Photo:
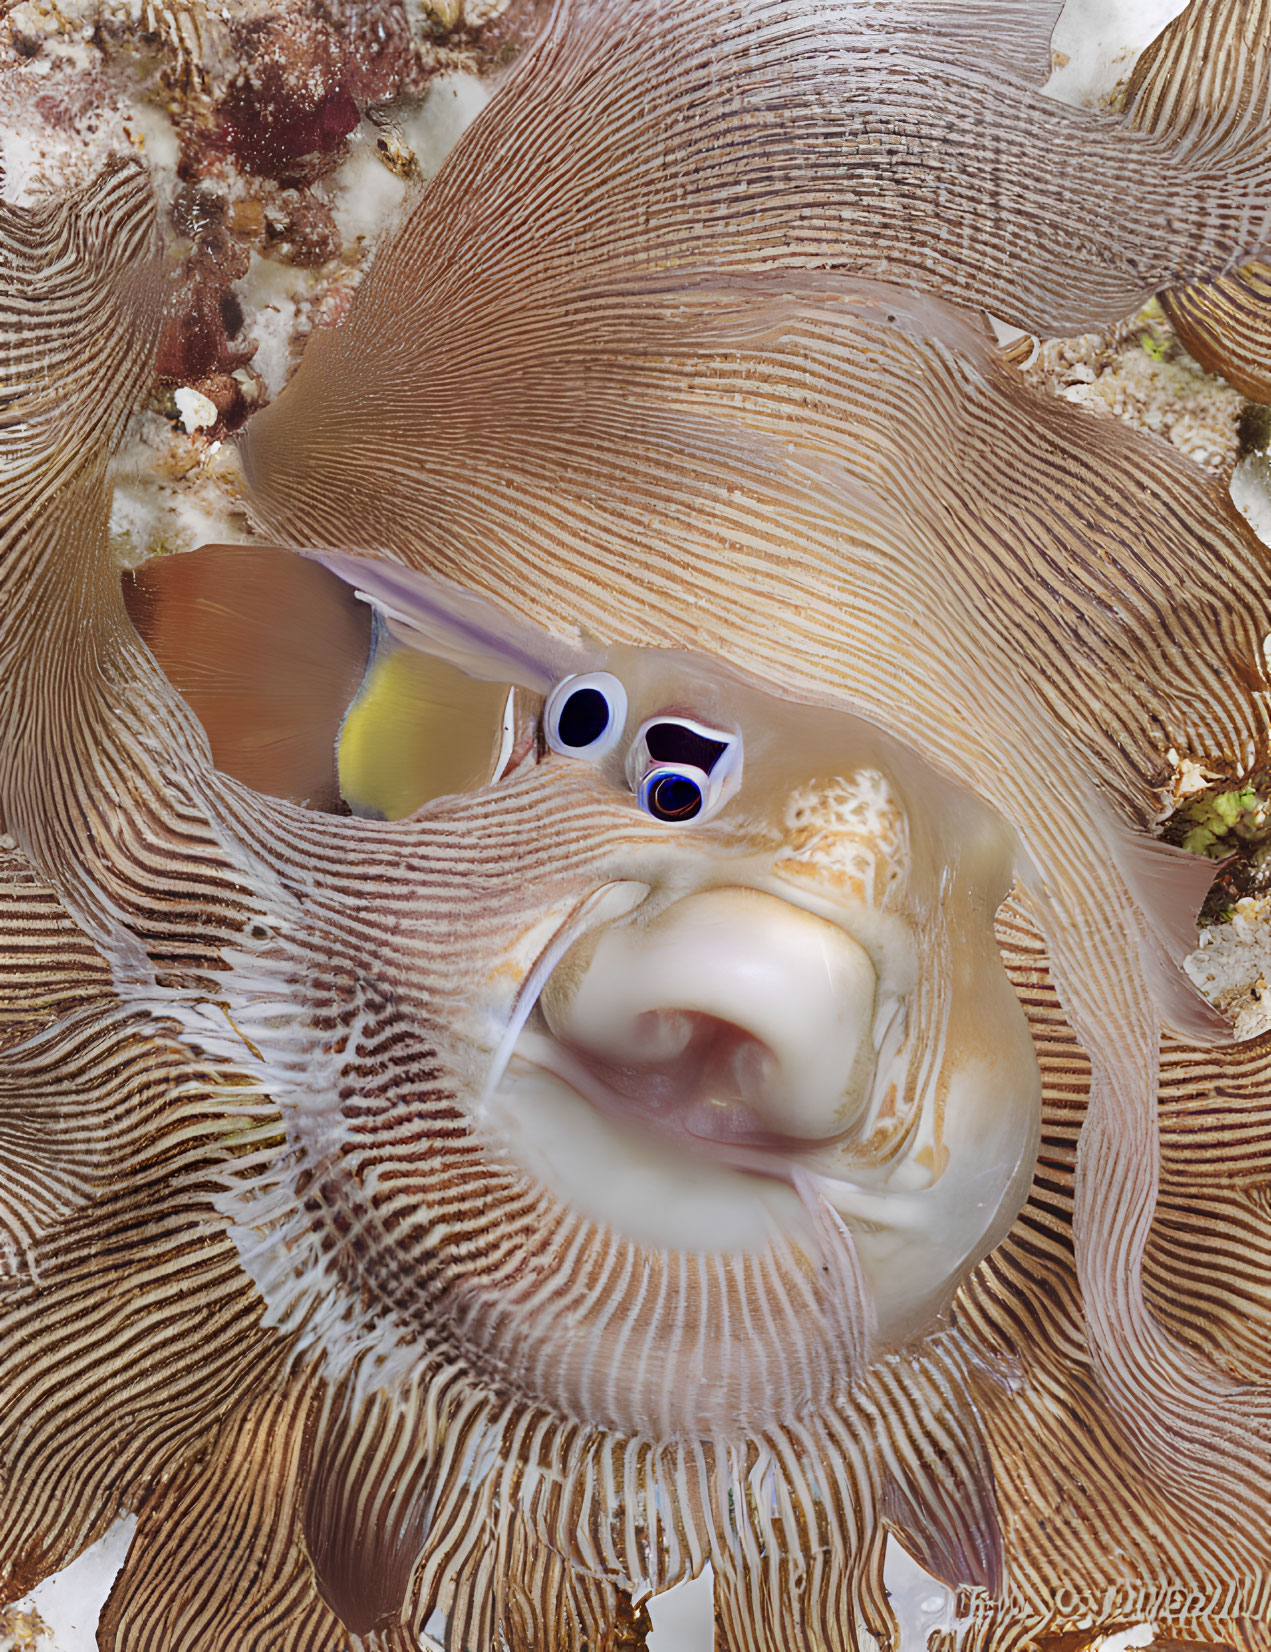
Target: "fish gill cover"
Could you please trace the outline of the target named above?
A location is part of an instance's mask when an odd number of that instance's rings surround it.
[[[448,1652],[639,1646],[649,1597],[711,1564],[721,1650],[894,1645],[881,1564],[887,1532],[971,1601],[964,1647],[1070,1646],[1144,1602],[1172,1643],[1264,1647],[1271,1572],[1267,1140],[1271,1043],[1240,1044],[1179,968],[1215,867],[1155,835],[1172,769],[1185,759],[1237,792],[1267,764],[1268,554],[1209,479],[1164,445],[1037,394],[993,343],[984,311],[1047,334],[1114,320],[1158,292],[1200,354],[1263,382],[1262,256],[1271,237],[1271,10],[1258,0],[1197,0],[1143,60],[1122,118],[1066,110],[1040,96],[1055,3],[573,3],[556,6],[487,109],[375,259],[343,325],[315,333],[290,387],[246,423],[243,454],[257,518],[278,543],[160,560],[121,586],[108,535],[108,462],[155,370],[164,300],[151,184],[127,161],[38,205],[0,205],[5,406],[0,560],[0,957],[0,1579],[12,1600],[133,1509],[138,1531],[98,1628],[103,1648],[408,1648],[441,1623]],[[269,147],[233,137],[243,164],[273,167],[293,126],[320,159],[341,142],[352,94],[339,79]]]

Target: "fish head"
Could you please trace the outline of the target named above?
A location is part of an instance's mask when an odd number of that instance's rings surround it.
[[[257,1280],[282,1317],[297,1313],[295,1255],[308,1279],[338,1277],[349,1322],[327,1347],[380,1345],[394,1369],[441,1336],[479,1370],[627,1430],[702,1428],[827,1402],[875,1344],[893,1345],[932,1325],[966,1271],[1001,1238],[1024,1200],[1036,1147],[1041,1095],[1032,1038],[993,941],[993,917],[1011,882],[1015,837],[997,815],[870,725],[833,707],[783,698],[707,655],[553,635],[443,581],[371,559],[322,552],[322,561],[373,610],[371,657],[335,740],[341,812],[316,815],[273,800],[280,845],[322,829],[305,916],[235,960],[235,1012],[257,1049],[279,1045],[278,999],[289,997],[290,1056],[259,1073],[281,1105],[304,1188]],[[431,773],[423,727],[450,753]]]

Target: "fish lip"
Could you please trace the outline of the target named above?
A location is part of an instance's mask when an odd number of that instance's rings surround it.
[[[835,1144],[843,1135],[820,1138],[797,1137],[766,1129],[758,1124],[741,1134],[711,1135],[678,1118],[669,1119],[666,1126],[658,1126],[656,1113],[642,1111],[579,1058],[575,1051],[548,1032],[525,1027],[518,1038],[511,1059],[539,1072],[565,1087],[603,1116],[665,1144],[677,1144],[723,1168],[795,1186],[800,1169],[807,1167],[808,1156]]]
[[[710,1135],[679,1120],[673,1128],[659,1128],[652,1114],[642,1112],[546,1028],[532,1028],[545,982],[571,945],[599,923],[635,910],[652,892],[651,885],[636,879],[614,879],[596,887],[572,907],[535,959],[518,989],[512,1015],[494,1058],[483,1098],[485,1110],[516,1060],[563,1085],[599,1113],[662,1143],[677,1143],[718,1166],[790,1185],[814,1167],[816,1155],[838,1146],[855,1132],[853,1126],[820,1138],[787,1135],[757,1123],[740,1134]],[[856,939],[843,919],[844,903],[790,886],[778,876],[759,876],[745,882],[733,877],[702,886],[769,895],[833,925]]]
[[[650,894],[651,886],[639,879],[612,879],[598,885],[574,903],[548,939],[524,975],[516,993],[507,1025],[494,1052],[482,1097],[483,1108],[502,1082],[518,1041],[549,977],[569,947],[599,923],[634,911]]]

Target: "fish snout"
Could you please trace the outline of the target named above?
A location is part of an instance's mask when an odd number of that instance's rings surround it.
[[[877,977],[870,954],[841,927],[769,893],[742,887],[721,887],[681,897],[648,919],[641,913],[583,937],[564,957],[546,984],[540,1003],[547,1029],[584,1074],[589,1098],[656,1129],[709,1142],[798,1147],[838,1137],[858,1120],[867,1103],[873,1067]]]

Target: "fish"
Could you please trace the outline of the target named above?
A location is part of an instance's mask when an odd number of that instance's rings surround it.
[[[1015,1219],[1035,1152],[1038,1088],[1031,1039],[1001,970],[991,919],[1008,886],[1012,841],[991,812],[937,783],[874,732],[819,709],[771,701],[707,662],[667,651],[563,646],[464,594],[374,561],[324,551],[318,564],[274,547],[211,547],[150,565],[151,633],[179,676],[183,599],[190,582],[217,591],[218,616],[256,607],[268,582],[274,637],[294,626],[314,666],[289,673],[293,692],[320,728],[327,722],[322,694],[305,695],[340,655],[320,645],[328,627],[343,635],[345,588],[370,597],[396,638],[440,650],[503,682],[492,699],[482,679],[451,680],[428,706],[408,690],[404,710],[433,729],[439,711],[488,772],[481,783],[448,791],[449,768],[416,770],[414,805],[379,833],[417,867],[362,942],[410,1026],[446,1025],[448,1089],[575,1211],[644,1243],[696,1253],[720,1243],[763,1245],[773,1219],[766,1203],[739,1214],[724,1168],[756,1197],[783,1185],[819,1219],[822,1198],[847,1222],[869,1287],[868,1318],[881,1344],[892,1344],[934,1319],[964,1271]],[[346,811],[316,811],[330,836],[326,854],[354,879],[371,848],[369,816],[347,811],[379,782],[345,760],[346,730],[336,743]],[[242,960],[234,1002],[236,1035],[264,1052],[277,1032],[278,992],[261,989],[265,1026],[251,1012],[253,964]],[[431,866],[458,856],[451,827],[436,843],[410,834],[462,806],[468,870],[441,899],[431,896]],[[381,643],[367,658],[376,716],[387,734],[377,761],[397,769],[414,756],[375,680],[390,668]],[[496,863],[521,891],[502,895],[481,850],[487,828],[476,802],[524,824],[504,829]],[[208,679],[209,648],[198,645],[200,697],[232,717],[243,678],[231,662],[222,694]],[[568,745],[568,708],[605,701],[605,735]],[[660,1379],[623,1426],[675,1428]],[[556,889],[546,862],[529,878],[538,835],[549,856],[578,859],[577,882]],[[462,956],[461,940],[488,907],[494,953],[483,961]],[[498,1363],[527,1360],[536,1327],[513,1319]],[[508,741],[493,738],[515,680],[538,697],[511,711]],[[320,1108],[309,1081],[296,1107],[302,1137]],[[618,804],[612,825],[588,813],[588,789]],[[307,600],[312,572],[329,570],[326,606]],[[777,1372],[752,1379],[756,1394],[780,1404]],[[434,934],[455,950],[442,963],[422,950]],[[544,1362],[560,1376],[572,1362],[564,1346]],[[669,1330],[649,1339],[669,1361],[676,1340]],[[251,750],[241,765],[257,779],[260,755]],[[299,1026],[320,1019],[313,1005],[297,1010]],[[417,977],[428,989],[416,1002],[404,983]],[[357,1081],[332,1076],[333,1098]],[[283,996],[302,992],[299,965]],[[716,1405],[709,1381],[694,1402]],[[616,849],[625,814],[631,842]]]
[[[552,633],[446,581],[342,550],[211,546],[120,578],[109,546],[107,468],[153,348],[154,203],[143,168],[121,165],[56,205],[0,208],[9,302],[24,318],[9,423],[21,481],[4,496],[0,906],[22,943],[0,969],[0,1304],[7,1372],[0,1541],[11,1596],[84,1546],[123,1502],[149,1515],[102,1624],[103,1645],[211,1644],[201,1559],[213,1520],[221,1625],[284,1616],[283,1644],[406,1643],[441,1611],[455,1647],[611,1645],[647,1595],[713,1562],[736,1646],[774,1647],[806,1632],[840,1645],[859,1613],[895,1638],[880,1571],[885,1519],[987,1586],[1003,1569],[990,1470],[957,1401],[968,1381],[940,1333],[960,1280],[1011,1228],[1031,1181],[1041,1121],[1038,1056],[993,935],[1016,849],[1002,817],[872,727],[831,708],[769,696],[713,658]],[[445,757],[386,808],[385,776],[418,760],[400,722],[441,716],[488,771],[457,793]],[[254,1551],[262,1506],[280,1543],[240,1573],[224,1557]],[[913,1384],[894,1370],[896,1349],[935,1340]],[[772,1572],[771,1533],[799,1528],[807,1545]],[[921,1450],[924,1426],[959,1444],[955,1464]],[[404,654],[447,669],[401,673]]]
[[[1269,1427],[1265,1401],[1167,1334],[1145,1305],[1140,1274],[1158,1186],[1155,1073],[1164,1029],[1192,1043],[1231,1037],[1181,969],[1214,868],[1157,838],[1177,759],[1242,785],[1267,757],[1268,553],[1221,490],[1166,445],[1035,393],[997,349],[985,313],[1043,332],[1107,323],[1151,294],[1224,279],[1262,254],[1268,231],[1268,18],[1262,0],[1220,0],[1188,12],[1205,23],[1157,52],[1119,120],[1053,105],[1027,86],[1056,9],[834,4],[632,6],[565,4],[379,254],[343,325],[314,335],[291,385],[244,432],[243,460],[259,522],[279,543],[362,547],[463,584],[550,629],[562,611],[602,640],[711,653],[771,691],[817,699],[885,729],[949,778],[964,777],[1019,835],[1018,880],[1034,904],[1065,1013],[1094,1064],[1076,1193],[1078,1266],[1099,1373],[1141,1451],[1180,1502],[1245,1522],[1232,1486]],[[1196,65],[1225,64],[1221,90]]]

